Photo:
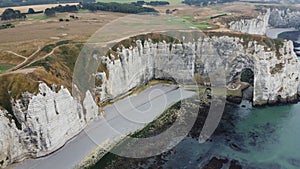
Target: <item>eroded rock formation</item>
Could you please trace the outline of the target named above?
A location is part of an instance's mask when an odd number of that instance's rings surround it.
[[[98,118],[98,108],[90,92],[87,92],[85,98],[83,106],[76,100],[72,97],[68,89],[62,87],[58,92],[51,90],[46,84],[42,83],[39,86],[39,93],[35,95],[25,92],[22,98],[14,102],[13,109],[13,114],[21,125],[21,129],[17,127],[15,122],[6,110],[0,110],[0,118],[1,116],[0,125],[0,166],[5,166],[10,163],[15,162],[27,157],[38,157],[46,155],[56,150],[65,144],[70,139],[80,132],[89,122]]]
[[[235,30],[238,31],[245,33],[262,35],[265,34],[268,26],[270,15],[270,10],[268,9],[266,13],[262,13],[256,18],[247,19],[243,19],[236,21],[232,21],[228,23],[229,29]]]
[[[208,75],[216,70],[222,65],[226,74],[226,80],[227,84],[239,81],[242,70],[248,68],[254,72],[254,86],[253,105],[271,104],[279,102],[291,102],[297,100],[297,90],[299,83],[298,61],[293,49],[293,45],[291,41],[284,41],[278,49],[272,49],[263,45],[256,41],[251,41],[245,42],[243,38],[224,36],[213,36],[200,39],[191,43],[175,44],[171,44],[164,42],[156,43],[152,43],[150,39],[142,44],[140,40],[136,41],[136,47],[118,49],[118,54],[119,60],[114,57],[99,57],[99,59],[107,65],[109,76],[104,72],[100,72],[98,77],[104,83],[96,88],[102,100],[116,97],[127,92],[131,89],[145,84],[149,79],[173,79],[179,82],[187,82],[190,80],[195,80],[198,73],[203,79],[207,79]]]

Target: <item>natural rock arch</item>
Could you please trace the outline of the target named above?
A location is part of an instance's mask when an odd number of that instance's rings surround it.
[[[240,76],[240,80],[241,82],[245,82],[250,84],[252,87],[254,84],[254,71],[252,69],[248,68],[244,68],[241,73]]]
[[[241,82],[241,77],[245,70],[249,73],[251,86],[253,86],[253,105],[271,104],[278,101],[278,95],[281,95],[282,100],[289,100],[287,101],[297,100],[297,88],[299,84],[297,80],[299,75],[297,57],[291,52],[293,49],[291,42],[282,42],[282,47],[271,49],[267,48],[261,39],[248,39],[252,36],[246,38],[235,36],[212,36],[210,37],[203,37],[188,43],[169,43],[165,41],[157,41],[149,39],[140,40],[136,39],[133,44],[125,47],[124,46],[115,51],[115,58],[123,58],[111,60],[112,57],[99,56],[100,60],[107,66],[107,70],[99,73],[103,83],[100,87],[98,85],[100,100],[104,101],[109,98],[113,98],[125,93],[135,87],[141,86],[151,79],[163,79],[167,78],[163,72],[169,73],[176,81],[184,79],[186,75],[190,75],[189,79],[198,78],[199,74],[204,80],[208,77],[210,72],[224,71],[226,76],[225,78],[228,89],[236,90],[239,85],[237,82]],[[218,69],[219,64],[223,66],[222,69]],[[274,68],[279,71],[274,72]]]

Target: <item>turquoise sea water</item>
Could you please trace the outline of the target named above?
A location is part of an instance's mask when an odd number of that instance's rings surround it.
[[[300,168],[300,104],[279,106],[256,108],[251,108],[250,103],[245,107],[237,107],[227,106],[224,116],[216,132],[220,134],[214,134],[210,141],[200,144],[196,139],[188,138],[185,139],[173,149],[171,153],[165,157],[166,162],[164,163],[163,168],[201,168],[213,157],[230,159],[228,160],[234,159],[239,161],[243,168],[277,168],[296,169]],[[238,149],[231,147],[233,143]],[[149,160],[151,164],[151,157]]]

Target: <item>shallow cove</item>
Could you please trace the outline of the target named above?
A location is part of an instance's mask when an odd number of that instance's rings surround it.
[[[106,168],[117,168],[124,163],[131,163],[131,168],[147,168],[151,167],[174,168],[203,168],[214,157],[221,159],[226,159],[223,165],[227,167],[232,159],[237,160],[240,165],[244,168],[283,168],[296,169],[300,167],[300,146],[297,145],[300,141],[300,136],[299,132],[300,128],[300,113],[298,113],[300,109],[300,104],[268,107],[253,108],[248,102],[242,102],[243,106],[227,105],[221,122],[217,130],[210,141],[200,144],[195,138],[187,137],[174,148],[162,155],[144,159],[132,159],[120,158],[113,164]],[[217,163],[211,161],[215,167],[217,169]],[[93,167],[94,168],[99,168],[99,164]]]

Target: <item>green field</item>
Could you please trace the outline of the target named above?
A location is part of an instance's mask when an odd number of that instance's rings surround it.
[[[26,16],[28,17],[26,18],[33,19],[45,19],[50,18],[43,14],[31,14]]]
[[[196,27],[200,28],[201,29],[210,29],[211,27],[211,25],[204,23],[192,22],[192,24]]]
[[[135,2],[138,0],[97,0],[97,2],[111,2],[126,3]],[[172,4],[177,4],[182,2],[182,0],[165,0],[171,3]],[[156,0],[144,0],[145,2],[154,1]]]
[[[9,69],[13,67],[12,65],[0,65],[0,74]]]
[[[78,13],[87,13],[92,12],[86,9],[80,9],[79,8]]]
[[[185,15],[180,18],[190,20],[194,19],[194,16],[193,15]]]

